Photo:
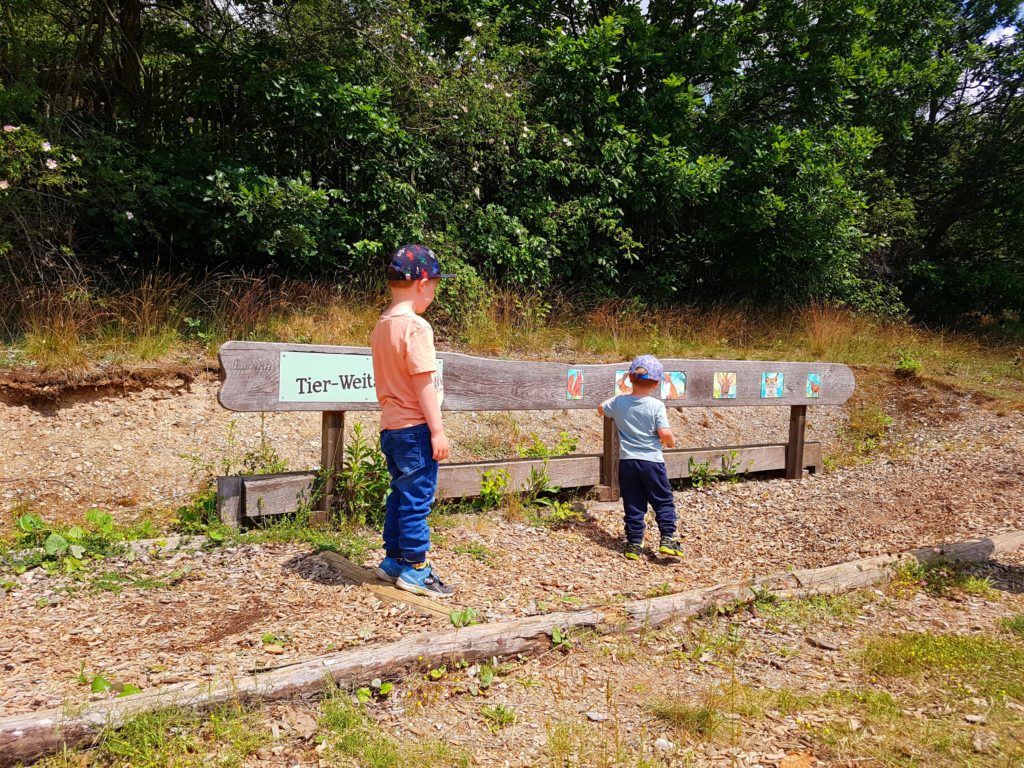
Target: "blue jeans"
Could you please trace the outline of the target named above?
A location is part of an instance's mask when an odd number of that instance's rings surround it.
[[[673,537],[676,530],[676,515],[674,499],[664,463],[632,459],[619,459],[619,476],[620,492],[623,503],[625,532],[628,543],[642,543],[645,529],[645,518],[649,504],[654,510],[657,524],[661,537]]]
[[[413,563],[424,563],[430,544],[430,530],[427,520],[435,495],[439,465],[432,457],[430,429],[425,423],[411,427],[380,431],[380,443],[391,479],[390,492],[387,497],[383,537],[387,556]]]

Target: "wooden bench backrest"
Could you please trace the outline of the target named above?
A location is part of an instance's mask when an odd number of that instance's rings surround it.
[[[444,411],[492,411],[593,409],[616,392],[617,372],[628,370],[628,363],[598,364],[575,364],[491,359],[443,351],[438,356],[443,362]],[[849,368],[843,364],[736,360],[699,360],[664,358],[664,371],[685,373],[685,397],[664,400],[670,407],[716,407],[838,405],[846,401],[854,391],[854,376]],[[369,386],[369,400],[337,400],[344,395],[337,384],[329,387],[335,394],[297,402],[280,399],[282,353],[294,355],[286,361],[286,374],[293,374],[308,359],[324,364],[321,370],[330,370],[333,357],[352,355],[369,357],[369,348],[231,341],[220,347],[219,357],[225,376],[219,395],[221,405],[232,411],[376,411],[379,407]],[[714,379],[719,372],[735,375],[735,397],[714,397]],[[782,393],[780,397],[762,397],[762,376],[782,374]],[[581,372],[582,390],[579,400],[568,397],[569,371]],[[303,358],[303,354],[317,354],[316,358]]]

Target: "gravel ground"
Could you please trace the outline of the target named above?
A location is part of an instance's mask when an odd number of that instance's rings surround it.
[[[621,522],[618,504],[592,504],[587,522],[552,531],[505,519],[501,513],[438,519],[433,561],[443,576],[458,586],[458,602],[475,607],[489,621],[582,606],[777,572],[1024,528],[1024,414],[994,412],[961,393],[920,388],[898,399],[888,454],[796,483],[778,480],[716,485],[677,493],[680,531],[689,553],[681,562],[652,557],[633,564],[621,557]],[[171,555],[170,559],[108,565],[113,569],[164,582],[115,592],[61,593],[68,581],[32,572],[14,577],[15,587],[0,598],[0,663],[6,684],[0,699],[0,715],[86,700],[90,694],[75,678],[82,669],[147,688],[179,679],[227,679],[346,646],[377,643],[444,623],[377,600],[359,588],[340,584],[307,549],[296,545],[253,545],[240,548]],[[75,517],[86,506],[125,493],[122,517],[187,494],[185,450],[202,451],[203,461],[217,461],[225,445],[205,438],[224,434],[231,417],[214,404],[215,382],[207,381],[179,394],[149,390],[122,398],[74,399],[51,411],[3,405],[0,439],[7,501],[27,500],[46,518]],[[672,414],[684,443],[709,445],[779,438],[785,431],[785,414],[771,409],[738,409],[700,415],[692,411]],[[462,414],[447,420],[461,458],[478,457],[486,450],[506,456],[515,440],[507,416]],[[268,416],[266,434],[296,466],[308,466],[319,452],[319,415]],[[601,423],[593,413],[517,414],[516,428],[549,439],[563,428],[581,436],[581,451],[595,448]],[[833,447],[845,417],[840,409],[817,409],[811,434]],[[259,429],[259,417],[240,415],[239,438],[249,446]],[[282,637],[281,649],[263,647],[266,632]],[[367,565],[382,554],[371,550]]]

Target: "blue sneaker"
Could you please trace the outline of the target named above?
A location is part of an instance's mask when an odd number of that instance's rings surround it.
[[[382,579],[394,583],[404,568],[408,567],[408,564],[390,556],[386,556],[375,569],[376,574]]]
[[[419,567],[406,564],[395,582],[396,587],[425,597],[442,598],[450,597],[454,592],[454,588],[444,584],[433,572],[429,565],[423,564]]]

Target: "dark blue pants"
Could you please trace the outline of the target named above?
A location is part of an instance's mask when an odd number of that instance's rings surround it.
[[[642,543],[645,529],[645,518],[649,504],[653,509],[661,537],[673,537],[676,530],[676,516],[674,499],[664,463],[631,459],[619,459],[619,481],[624,510],[625,535],[629,543]]]
[[[413,563],[424,563],[430,544],[430,530],[427,520],[435,495],[439,464],[433,459],[429,427],[425,423],[413,427],[391,430],[383,430],[380,434],[380,443],[391,479],[390,492],[387,498],[383,537],[387,556]]]

